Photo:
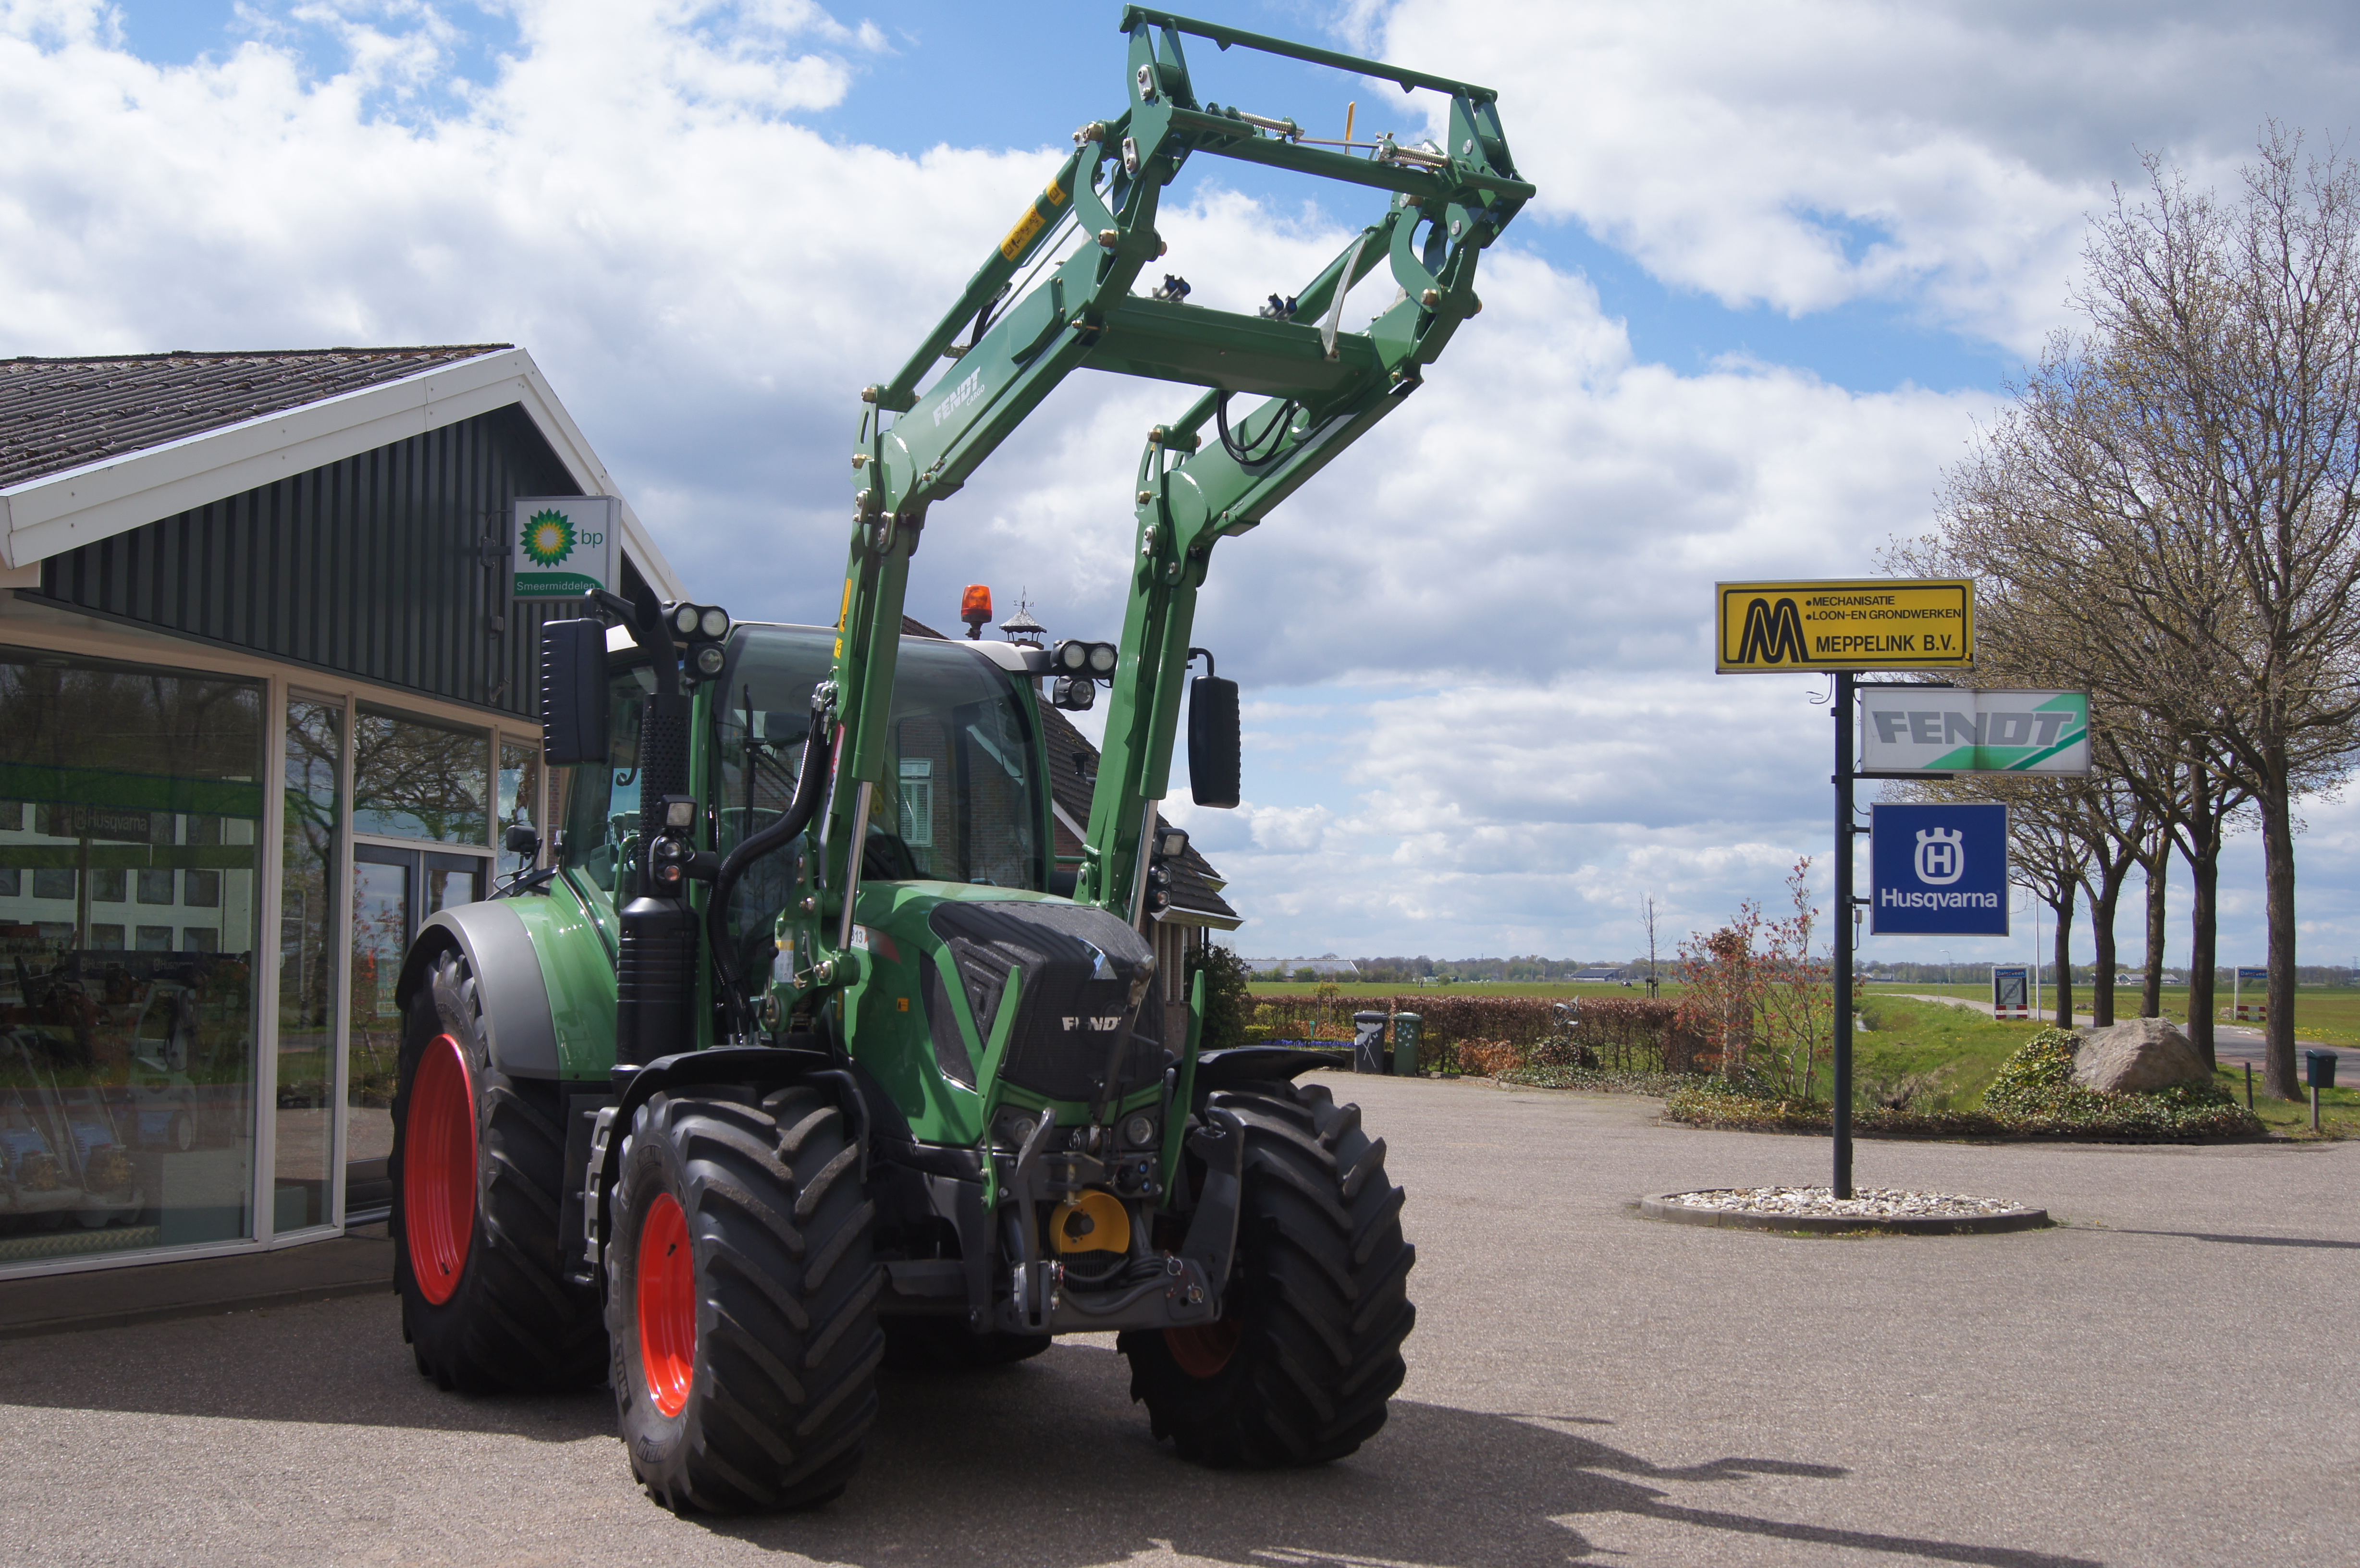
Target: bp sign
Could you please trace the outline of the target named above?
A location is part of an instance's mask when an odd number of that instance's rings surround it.
[[[1995,804],[1955,805],[1877,804],[1872,808],[1872,930],[1877,934],[2008,935],[2007,808]]]
[[[614,588],[620,528],[620,502],[617,496],[519,497],[514,504],[511,542],[514,570],[513,594],[517,597],[577,597],[594,588]]]

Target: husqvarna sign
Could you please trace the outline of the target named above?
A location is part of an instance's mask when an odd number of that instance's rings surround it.
[[[1880,804],[1872,807],[1872,930],[1877,934],[2008,935],[2007,807],[1997,804],[1926,805]]]

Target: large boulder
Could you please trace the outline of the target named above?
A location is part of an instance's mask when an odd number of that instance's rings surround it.
[[[2178,1083],[2206,1080],[2211,1074],[2192,1044],[2173,1024],[2162,1018],[2142,1018],[2081,1034],[2074,1061],[2074,1082],[2090,1089],[2105,1093],[2154,1091]]]

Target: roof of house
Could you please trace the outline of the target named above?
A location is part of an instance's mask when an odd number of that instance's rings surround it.
[[[5,487],[411,376],[418,371],[510,348],[510,343],[402,348],[353,348],[235,353],[185,352],[72,358],[20,357],[0,362],[0,487]]]
[[[1043,703],[1040,708],[1050,769],[1051,792],[1057,812],[1078,839],[1086,836],[1099,753],[1061,712]],[[1171,897],[1174,912],[1205,917],[1199,923],[1234,930],[1243,920],[1221,896],[1225,882],[1193,844],[1172,866]],[[945,635],[904,615],[903,634],[943,639]],[[1169,826],[1158,813],[1158,826]]]
[[[212,352],[0,360],[0,568],[21,571],[55,554],[509,405],[520,405],[584,495],[617,495],[615,482],[527,353],[506,343],[253,352]],[[643,575],[667,599],[687,597],[685,588],[625,500],[622,545]]]

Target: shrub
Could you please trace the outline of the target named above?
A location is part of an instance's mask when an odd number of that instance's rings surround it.
[[[1246,1043],[1252,1004],[1248,988],[1249,974],[1243,960],[1230,948],[1214,944],[1188,949],[1185,970],[1189,979],[1201,973],[1206,978],[1206,1004],[1200,1036],[1200,1049],[1207,1051],[1223,1050]]]
[[[2208,1080],[2149,1093],[2101,1094],[2073,1082],[2072,1070],[2080,1039],[2068,1030],[2042,1029],[2008,1059],[1985,1094],[1983,1107],[1973,1112],[1873,1105],[1854,1111],[1854,1130],[1870,1135],[1935,1137],[2016,1136],[2171,1141],[2256,1137],[2264,1130],[2258,1120],[2234,1101],[2225,1087]],[[1826,1132],[1830,1125],[1830,1109],[1824,1102],[1782,1095],[1764,1082],[1695,1081],[1667,1097],[1666,1117],[1693,1125],[1775,1131]]]

